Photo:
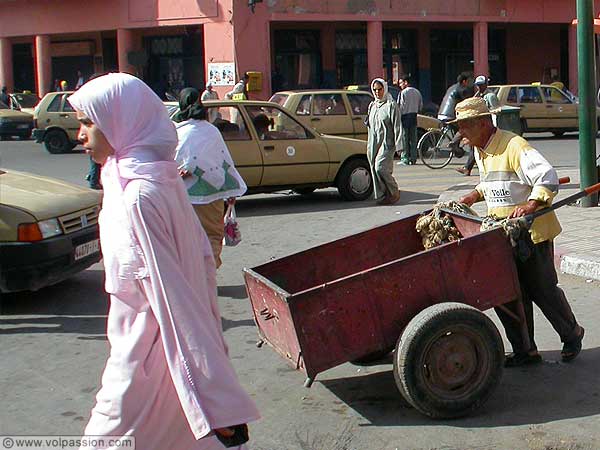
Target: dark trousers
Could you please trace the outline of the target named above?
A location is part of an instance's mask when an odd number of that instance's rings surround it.
[[[417,131],[417,113],[409,113],[401,115],[401,122],[403,127],[402,142],[403,146],[404,158],[410,162],[415,163],[417,159],[417,140],[418,136]]]
[[[563,291],[557,286],[558,280],[554,264],[554,250],[552,241],[547,241],[534,245],[530,242],[533,248],[531,256],[524,262],[516,258],[516,263],[530,341],[531,347],[527,349],[523,342],[519,323],[499,308],[494,309],[505,328],[507,337],[510,342],[515,353],[523,353],[537,349],[534,338],[533,303],[537,305],[559,335],[562,342],[568,342],[577,338],[577,322]],[[515,313],[516,303],[504,305]]]
[[[89,170],[87,178],[90,187],[94,188],[100,185],[100,171],[101,165],[94,162],[94,161],[90,156],[89,163]]]

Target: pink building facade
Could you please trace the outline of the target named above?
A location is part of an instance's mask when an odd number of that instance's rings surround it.
[[[43,94],[53,89],[56,80],[65,80],[74,88],[78,69],[86,78],[93,73],[118,70],[136,74],[158,91],[169,90],[175,93],[184,86],[202,87],[215,67],[232,68],[237,79],[246,71],[259,72],[263,79],[251,93],[251,98],[267,99],[273,91],[288,88],[339,87],[350,84],[364,84],[377,75],[394,82],[403,73],[409,73],[426,98],[439,101],[447,86],[463,71],[489,75],[495,83],[549,82],[556,75],[575,92],[577,78],[575,0],[259,0],[252,12],[247,0],[65,0],[59,2],[44,0],[2,2],[0,10],[0,84],[8,86],[9,91],[28,89]],[[221,97],[232,85],[217,86]]]

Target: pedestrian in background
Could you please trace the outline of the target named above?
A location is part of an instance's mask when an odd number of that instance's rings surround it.
[[[247,85],[250,78],[248,72],[245,72],[242,78],[236,84],[232,90],[225,94],[225,99],[233,99],[236,94],[242,94],[243,100],[247,100],[249,98],[248,96]]]
[[[474,97],[459,103],[456,108],[457,123],[461,134],[469,140],[475,152],[482,180],[472,192],[458,200],[469,206],[478,201],[486,200],[489,214],[501,219],[521,217],[550,206],[558,190],[558,177],[555,170],[546,159],[523,138],[511,132],[498,129],[494,126],[488,107],[483,99]],[[529,254],[520,253],[515,260],[522,294],[522,301],[529,334],[529,345],[525,344],[521,330],[521,324],[514,316],[519,304],[512,303],[505,305],[509,311],[504,308],[496,308],[496,312],[504,326],[514,352],[505,358],[505,367],[542,363],[542,358],[538,351],[534,338],[533,303],[537,305],[559,335],[563,345],[560,358],[566,362],[573,360],[581,352],[584,329],[579,325],[561,288],[557,286],[558,280],[554,264],[554,251],[553,240],[562,231],[555,213],[552,211],[535,219],[520,244],[529,248]],[[493,274],[493,261],[489,269]]]
[[[210,241],[217,268],[221,266],[221,256],[224,234],[224,201],[229,199],[233,201],[246,192],[246,184],[236,169],[232,158],[220,132],[216,127],[207,121],[207,112],[199,98],[199,91],[193,88],[185,88],[180,92],[179,103],[180,110],[173,119],[176,123],[178,142],[175,158],[177,162],[180,175],[184,180],[190,201]]]
[[[79,89],[85,82],[85,80],[81,71],[79,70],[77,70],[77,80],[75,88],[75,90]]]
[[[68,91],[68,82],[66,80],[62,80],[60,83],[60,91],[65,92],[63,91]]]
[[[404,165],[412,164],[416,164],[417,156],[417,115],[423,107],[423,101],[421,93],[415,88],[410,85],[410,79],[409,75],[401,75],[399,79],[399,86],[401,90],[398,100],[401,115],[401,119],[403,130],[403,152],[400,163]]]
[[[0,94],[0,102],[9,107],[10,109],[11,103],[10,96],[8,95],[7,90],[7,86],[2,86],[2,88]]]
[[[484,74],[476,77],[474,82],[475,92],[474,97],[478,97],[483,98],[490,112],[492,112],[492,119],[495,127],[496,125],[496,117],[494,113],[500,108],[500,103],[495,93],[488,91],[489,80]],[[458,172],[466,176],[470,176],[472,170],[475,164],[475,150],[472,150],[469,154],[467,161],[463,167],[455,169]],[[461,135],[457,132],[457,136]]]
[[[374,198],[379,205],[392,205],[398,202],[400,195],[397,184],[393,176],[393,170],[394,154],[401,151],[402,129],[400,111],[397,103],[388,92],[387,82],[381,78],[376,78],[370,83],[374,99],[368,106],[367,126],[368,130],[367,154],[372,174],[374,187]]]
[[[110,295],[107,334],[111,349],[85,435],[97,437],[134,436],[138,448],[146,450],[184,449],[223,450],[222,440],[244,441],[247,435],[246,423],[259,417],[254,403],[240,385],[230,360],[222,331],[216,291],[216,270],[208,239],[191,206],[174,160],[177,133],[161,100],[139,79],[128,74],[112,73],[89,81],[68,99],[76,111],[80,124],[79,139],[95,160],[103,165],[102,180],[105,192],[99,220],[106,279],[105,288]]]
[[[209,80],[206,84],[205,90],[202,92],[201,99],[202,102],[206,101],[215,100],[219,99],[218,93],[213,89],[213,83]],[[218,108],[211,108],[208,113],[207,119],[210,123],[214,123],[219,116]]]
[[[468,87],[469,75],[464,72],[457,76],[457,82],[451,85],[447,90],[440,105],[438,113],[438,119],[444,121],[455,120],[455,106],[461,101],[469,97],[469,92]]]

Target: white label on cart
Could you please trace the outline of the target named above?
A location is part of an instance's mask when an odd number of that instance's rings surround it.
[[[99,239],[96,239],[77,246],[75,249],[75,253],[74,258],[76,261],[83,258],[93,254],[99,252]]]

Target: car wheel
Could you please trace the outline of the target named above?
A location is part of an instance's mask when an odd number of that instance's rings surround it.
[[[67,136],[63,131],[59,130],[51,130],[46,133],[44,140],[44,145],[48,152],[52,154],[56,154],[65,153],[69,151],[73,148]]]
[[[350,201],[358,201],[365,200],[370,197],[373,189],[373,183],[370,168],[367,159],[354,159],[347,162],[342,166],[338,174],[337,181],[337,187],[339,192],[343,199]]]
[[[565,132],[563,131],[553,131],[552,134],[556,137],[561,137],[563,136]]]

